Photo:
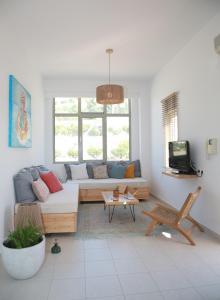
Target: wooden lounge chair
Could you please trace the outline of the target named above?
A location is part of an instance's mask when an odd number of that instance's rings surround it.
[[[181,223],[185,218],[189,221],[195,226],[202,232],[204,232],[204,230],[199,223],[190,216],[190,211],[195,201],[198,197],[200,193],[201,189],[200,185],[195,192],[189,193],[189,194],[183,205],[179,211],[172,207],[165,206],[165,204],[159,204],[151,211],[143,211],[144,214],[152,218],[151,222],[148,226],[146,233],[146,235],[150,235],[152,232],[155,226],[159,224],[164,224],[169,226],[175,229],[181,233],[190,243],[191,245],[195,245],[195,243],[191,237],[190,233],[185,229],[181,227]]]

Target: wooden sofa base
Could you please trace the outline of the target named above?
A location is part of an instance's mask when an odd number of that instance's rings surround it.
[[[77,212],[73,213],[50,213],[48,214],[42,213],[42,219],[44,227],[45,234],[52,233],[72,233],[77,232]],[[79,198],[80,202],[88,202],[103,201],[102,193],[100,192],[112,190],[108,188],[109,189],[80,189],[79,192]],[[137,188],[129,187],[129,191],[130,193],[134,193],[136,192],[135,196],[139,199],[147,200],[149,196],[149,188],[147,187],[139,187]]]
[[[43,223],[44,227],[45,233],[70,233],[77,232],[77,212],[73,213],[70,213],[42,214]]]
[[[80,202],[86,202],[103,201],[103,198],[101,192],[112,190],[109,188],[105,188],[107,189],[80,189],[79,192],[79,198]],[[149,197],[149,188],[147,187],[128,187],[128,191],[133,194],[134,193],[137,198],[141,200],[147,200]]]

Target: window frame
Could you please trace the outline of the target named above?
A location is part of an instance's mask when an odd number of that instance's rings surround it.
[[[55,113],[55,99],[60,97],[58,96],[53,98],[53,110],[52,108],[53,117],[53,164],[83,163],[90,162],[106,162],[112,160],[107,160],[107,118],[112,116],[113,117],[127,117],[129,122],[129,159],[126,161],[131,161],[132,146],[131,125],[131,101],[128,97],[128,113],[108,113],[106,104],[103,105],[103,112],[82,112],[81,107],[81,103],[82,99],[87,97],[80,97],[70,96],[70,97],[78,98],[78,113]],[[55,121],[56,117],[78,117],[78,160],[74,161],[56,161],[55,156]],[[83,160],[83,130],[82,126],[83,118],[102,118],[103,144],[103,160]]]

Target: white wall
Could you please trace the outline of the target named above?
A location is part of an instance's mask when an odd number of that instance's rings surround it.
[[[44,162],[44,151],[43,147],[44,135],[44,105],[42,91],[42,85],[40,77],[32,66],[31,62],[27,58],[23,47],[19,42],[19,37],[14,36],[12,31],[8,30],[8,28],[2,21],[0,28],[1,43],[0,66],[0,243],[7,233],[12,227],[13,219],[14,197],[14,190],[12,177],[19,169],[29,165],[39,164]],[[8,78],[9,74],[14,75],[24,86],[30,93],[32,97],[32,148],[27,149],[9,148],[8,143],[8,97],[9,83]]]
[[[150,133],[150,109],[149,105],[150,93],[150,87],[149,83],[131,82],[123,82],[117,81],[117,83],[122,84],[125,88],[125,96],[131,98],[131,121],[132,139],[131,137],[132,145],[132,159],[136,159],[140,158],[142,166],[142,173],[146,178],[150,178],[150,149],[149,145]],[[84,80],[62,79],[45,79],[44,82],[45,100],[46,104],[45,111],[45,125],[47,129],[45,137],[45,145],[46,147],[45,152],[46,164],[57,172],[59,176],[63,177],[65,173],[63,165],[57,164],[53,164],[53,129],[52,108],[53,98],[60,96],[66,97],[71,96],[95,96],[95,92],[96,86],[101,84],[104,81],[92,80]]]
[[[220,33],[220,13],[215,18],[192,39],[157,75],[153,80],[151,96],[152,154],[152,192],[158,197],[167,201],[177,207],[180,207],[187,194],[199,184],[203,187],[203,192],[201,197],[193,209],[194,216],[203,224],[220,235],[220,154],[208,158],[206,154],[205,143],[207,138],[216,137],[220,143],[220,55],[217,55],[214,50],[213,40],[216,35]],[[189,180],[182,180],[169,177],[161,174],[164,165],[163,154],[163,134],[161,120],[161,105],[159,101],[174,91],[179,91],[179,139],[186,139],[190,141],[192,153],[192,159],[196,164],[198,168],[204,170],[204,175],[201,179]]]

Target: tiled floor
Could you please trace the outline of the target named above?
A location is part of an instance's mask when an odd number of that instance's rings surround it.
[[[220,299],[220,241],[207,233],[203,234],[195,230],[193,235],[197,244],[195,247],[186,244],[184,240],[169,239],[161,235],[146,237],[141,234],[132,236],[126,233],[122,236],[91,239],[87,236],[82,238],[69,234],[59,236],[59,242],[62,248],[62,253],[54,255],[49,252],[53,242],[54,236],[47,237],[47,251],[45,263],[38,274],[32,279],[21,281],[17,281],[10,278],[3,269],[0,263],[0,300],[72,300],[76,299],[117,300],[179,300]]]

